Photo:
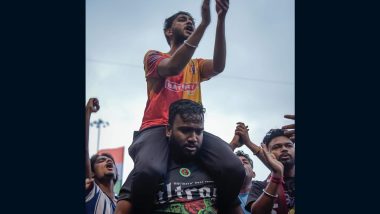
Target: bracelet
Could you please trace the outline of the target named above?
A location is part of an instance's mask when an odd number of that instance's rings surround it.
[[[280,184],[284,182],[282,178],[272,177],[271,175],[270,180],[270,182],[277,184]]]
[[[259,147],[259,150],[252,154],[255,155],[256,155],[262,151],[262,147]]]
[[[193,45],[187,42],[187,40],[184,40],[184,44],[192,48],[197,48],[197,46],[195,45]]]
[[[276,195],[273,195],[267,192],[263,189],[262,192],[263,190],[263,194],[264,193],[268,196],[272,198],[277,198],[278,197],[277,193]]]

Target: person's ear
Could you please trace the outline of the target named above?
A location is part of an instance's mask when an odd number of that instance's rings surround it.
[[[173,34],[173,32],[171,28],[170,28],[166,30],[165,31],[165,35],[170,38],[171,38],[171,37]]]

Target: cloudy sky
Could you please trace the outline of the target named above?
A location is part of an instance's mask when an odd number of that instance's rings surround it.
[[[294,59],[294,0],[230,0],[230,7],[226,19],[227,58],[226,67],[223,73],[202,84],[202,99],[206,109],[205,122],[205,129],[228,142],[232,139],[237,121],[245,122],[249,127],[251,140],[258,145],[267,131],[272,128],[277,128],[293,122],[283,118],[283,114],[293,114],[295,110]],[[194,17],[197,25],[201,21],[200,7],[203,0],[87,0],[86,5],[86,101],[91,97],[98,97],[102,109],[92,116],[92,121],[101,118],[111,124],[101,130],[99,149],[126,146],[124,163],[123,182],[133,167],[133,163],[128,154],[127,149],[131,143],[133,131],[139,129],[147,97],[143,66],[143,55],[150,49],[166,52],[170,50],[162,31],[164,19],[181,10],[190,12]],[[216,23],[215,1],[211,0],[211,22],[194,55],[200,58],[212,58]],[[245,152],[250,154],[254,162],[254,169],[258,180],[264,180],[270,172],[246,147],[241,147]],[[90,127],[90,155],[96,153],[97,135],[96,128]]]

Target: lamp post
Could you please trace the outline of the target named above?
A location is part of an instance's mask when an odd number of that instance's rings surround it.
[[[104,127],[109,126],[109,122],[105,121],[101,120],[103,119],[99,119],[97,120],[96,120],[90,123],[90,126],[96,126],[96,127],[98,130],[97,146],[97,152],[99,151],[100,135],[101,128],[106,128]]]

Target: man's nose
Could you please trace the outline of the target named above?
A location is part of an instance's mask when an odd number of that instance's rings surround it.
[[[186,22],[186,25],[191,24],[189,25],[193,25],[193,24],[192,20],[188,18]]]
[[[195,131],[194,131],[190,133],[189,132],[188,141],[195,142],[197,141],[197,135]]]
[[[285,152],[288,153],[289,149],[285,146],[282,146],[281,148],[281,152]]]

